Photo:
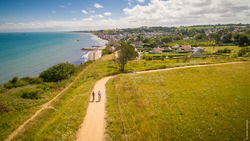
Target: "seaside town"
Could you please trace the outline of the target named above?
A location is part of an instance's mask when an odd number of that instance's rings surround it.
[[[249,24],[241,25],[243,24],[230,24],[224,25],[218,24],[216,25],[204,25],[184,27],[185,26],[175,27],[151,27],[143,26],[139,28],[117,29],[104,30],[94,31],[83,31],[86,32],[91,33],[97,36],[101,39],[108,41],[107,45],[105,50],[103,50],[102,54],[109,54],[115,51],[117,47],[121,46],[122,43],[126,43],[132,45],[138,53],[138,58],[142,59],[149,58],[146,54],[158,54],[153,56],[156,59],[160,57],[160,54],[164,54],[168,57],[174,57],[172,58],[180,57],[186,55],[194,57],[202,57],[204,53],[207,53],[203,46],[224,46],[241,45],[248,44],[248,36],[250,32]],[[89,55],[89,60],[93,60],[97,59],[101,57],[100,52],[97,55],[96,51],[92,51]]]
[[[0,141],[249,141],[250,100],[250,0],[94,0],[0,0],[0,7],[0,109]]]

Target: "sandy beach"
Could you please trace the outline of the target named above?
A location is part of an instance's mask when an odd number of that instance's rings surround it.
[[[109,41],[105,39],[103,39],[99,37],[93,33],[87,33],[97,37],[99,39],[107,42],[108,44]]]

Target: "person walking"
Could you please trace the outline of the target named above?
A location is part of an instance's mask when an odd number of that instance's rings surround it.
[[[93,98],[92,102],[94,102],[95,96],[94,90],[92,93]]]
[[[101,92],[100,91],[98,92],[99,102],[101,99]]]

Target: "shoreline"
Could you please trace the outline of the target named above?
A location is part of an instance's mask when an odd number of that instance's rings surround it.
[[[85,55],[81,50],[84,45],[84,44],[81,43],[79,46],[80,46],[80,50],[75,48],[75,49],[72,50],[79,50],[77,51],[78,52],[72,51],[76,53],[72,53],[70,54],[71,56],[73,54],[78,56],[75,56],[75,59],[72,59],[64,60],[65,58],[67,59],[67,57],[61,57],[64,59],[59,59],[59,60],[56,58],[52,61],[53,63],[44,63],[44,60],[42,66],[43,67],[38,67],[34,65],[33,65],[31,69],[25,72],[21,71],[21,73],[16,73],[10,72],[12,73],[3,77],[2,78],[0,84],[0,88],[2,84],[6,83],[14,77],[16,76],[19,78],[27,77],[27,76],[31,77],[35,77],[39,76],[40,73],[48,68],[58,64],[62,62],[69,62],[74,65],[78,65],[82,62],[83,63],[87,62],[89,59],[90,61],[89,56]],[[17,65],[18,67],[20,63],[18,62],[16,63],[19,63],[13,66],[12,70],[15,70]],[[95,42],[97,42],[101,40],[102,39],[98,40],[96,38],[92,41]],[[78,37],[74,38],[70,39],[75,41]],[[64,32],[65,33],[78,33],[76,32]],[[70,45],[75,45],[73,41]],[[55,47],[53,46],[59,45],[57,44],[55,45],[51,45],[51,46]],[[98,52],[99,56],[100,55],[102,54]],[[41,35],[45,35],[47,33],[45,33]],[[90,45],[94,45],[94,42],[93,44],[91,43]],[[59,34],[63,34],[64,33],[62,32]],[[95,35],[93,34],[92,34],[93,36]],[[107,46],[105,45],[104,45],[105,47]],[[85,33],[88,34],[90,33]],[[93,41],[96,40],[98,41]],[[3,70],[5,71],[4,68]],[[26,37],[25,35],[24,37]],[[104,41],[103,39],[102,41]],[[55,63],[53,62],[57,62]],[[106,43],[106,40],[105,41]]]
[[[86,34],[90,34],[97,37],[99,39],[103,41],[106,41],[108,44],[109,41],[105,39],[101,38],[93,33],[89,33],[89,32]]]
[[[95,33],[89,32],[84,32],[78,31],[80,32],[74,31],[70,31],[72,32],[67,32],[70,33],[83,34],[90,34],[98,38],[99,39],[108,43],[109,41],[105,39],[101,38],[97,35],[93,34]]]

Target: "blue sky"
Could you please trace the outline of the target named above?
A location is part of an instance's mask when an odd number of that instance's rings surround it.
[[[0,0],[0,32],[39,31],[60,31],[83,30],[91,30],[106,29],[135,27],[146,26],[172,26],[189,25],[206,24],[229,23],[250,23],[250,0]]]

